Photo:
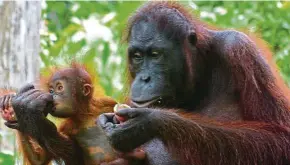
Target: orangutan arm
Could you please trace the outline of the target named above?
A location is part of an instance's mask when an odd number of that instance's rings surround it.
[[[32,165],[48,165],[52,158],[48,153],[47,151],[46,151],[37,144],[36,143],[32,138],[18,131],[17,135],[19,139],[19,144],[23,154],[24,163],[28,162]]]
[[[285,163],[289,157],[290,141],[288,140],[290,137],[290,131],[286,126],[268,123],[256,122],[236,122],[218,123],[208,119],[197,117],[191,115],[191,119],[187,119],[177,116],[168,115],[168,117],[163,123],[158,126],[158,136],[163,142],[170,152],[181,162],[188,164],[193,164],[197,165],[202,164],[216,164],[217,161],[221,164],[246,164],[261,164],[268,165]],[[209,160],[209,154],[211,157]]]
[[[192,164],[196,165],[207,164],[243,165],[256,164],[270,165],[277,164],[282,164],[289,160],[290,155],[289,151],[290,147],[290,128],[286,125],[279,125],[274,123],[256,122],[243,121],[239,122],[235,122],[219,123],[212,120],[189,114],[181,116],[171,112],[160,111],[153,109],[124,109],[117,112],[117,115],[128,118],[129,120],[121,124],[115,126],[107,123],[107,119],[102,116],[99,119],[99,123],[105,130],[113,147],[117,150],[124,152],[128,152],[155,138],[160,139],[164,144],[168,150],[177,160],[183,164]]]

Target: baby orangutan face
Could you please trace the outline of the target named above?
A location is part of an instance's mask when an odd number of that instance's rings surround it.
[[[67,82],[69,81],[68,80],[64,78],[60,78],[58,79],[54,79],[49,85],[49,91],[53,96],[55,108],[54,109],[51,113],[52,116],[61,117],[65,118],[68,117],[73,116],[76,112],[75,108],[74,107],[75,104],[72,91],[72,84]]]
[[[49,113],[53,116],[63,118],[71,117],[76,115],[80,112],[77,111],[84,110],[88,105],[88,103],[92,96],[93,89],[90,78],[84,73],[79,72],[75,69],[68,68],[55,73],[50,80],[48,84],[49,92],[53,95],[54,103],[54,109]]]

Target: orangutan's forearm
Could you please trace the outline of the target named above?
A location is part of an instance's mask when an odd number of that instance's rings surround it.
[[[47,152],[39,146],[39,147],[34,146],[31,141],[31,138],[27,135],[24,134],[20,132],[18,132],[18,134],[20,142],[20,146],[22,150],[24,158],[23,157],[24,161],[29,161],[24,163],[28,163],[32,165],[47,165],[51,160],[51,158]]]

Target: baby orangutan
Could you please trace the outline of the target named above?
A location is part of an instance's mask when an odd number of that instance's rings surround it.
[[[48,92],[44,92],[38,89],[35,89],[33,85],[28,85],[21,89],[16,96],[12,95],[5,95],[0,102],[2,110],[7,112],[10,100],[12,100],[12,105],[17,119],[13,118],[5,116],[7,121],[5,124],[9,127],[18,130],[22,151],[27,164],[48,164],[53,160],[57,161],[62,160],[69,165],[77,164],[92,165],[97,165],[103,162],[110,161],[115,158],[114,152],[99,126],[95,125],[95,120],[99,114],[107,112],[113,112],[113,108],[116,103],[113,99],[104,96],[96,98],[93,93],[94,89],[91,76],[82,66],[74,65],[71,67],[58,70],[54,72],[45,85]],[[55,124],[50,121],[45,117],[49,112],[52,116],[63,119],[57,130]],[[27,106],[28,111],[24,111],[23,108],[17,106],[19,102],[34,98]],[[23,94],[27,93],[26,97],[18,98],[19,93]],[[30,105],[35,107],[29,109]]]

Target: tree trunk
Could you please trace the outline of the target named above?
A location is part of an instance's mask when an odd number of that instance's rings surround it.
[[[39,73],[39,66],[40,60],[39,56],[40,46],[40,35],[39,35],[41,16],[41,1],[4,1],[0,0],[0,88],[19,88],[26,83],[35,81],[38,77]],[[12,131],[7,128],[3,125],[3,121],[1,121],[1,126],[0,131],[2,136],[0,146],[0,152],[9,151],[9,150],[13,152],[13,144],[11,139]],[[6,137],[7,133],[10,134],[10,138]],[[12,143],[6,143],[10,141]]]
[[[34,81],[36,79],[39,72],[39,67],[40,35],[39,35],[41,16],[41,7],[40,2],[34,1],[2,1],[0,7],[0,81],[0,87],[9,86],[9,87],[18,88],[25,83]]]

